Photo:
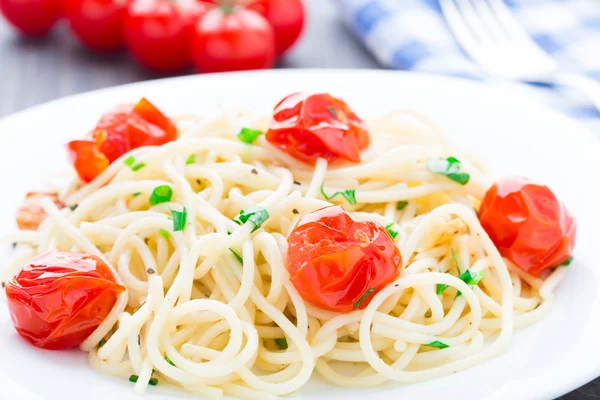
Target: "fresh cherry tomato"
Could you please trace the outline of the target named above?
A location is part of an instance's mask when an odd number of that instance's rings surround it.
[[[277,51],[277,55],[281,55],[287,51],[299,38],[303,29],[305,18],[305,12],[302,0],[249,0],[247,8],[259,13],[265,17],[274,29],[276,39]]]
[[[124,40],[123,29],[126,13],[127,4],[128,0],[65,0],[66,8],[66,15],[72,30],[77,37],[83,44],[92,49],[103,52],[110,52],[120,50],[124,48]]]
[[[109,267],[97,257],[92,255],[63,252],[50,252],[32,259],[6,286],[6,293],[9,310],[14,326],[20,335],[35,346],[46,349],[65,349],[78,346],[92,333],[107,316],[115,304],[119,294],[127,289],[117,283],[113,274]]]
[[[348,312],[366,307],[374,294],[397,278],[401,264],[401,255],[392,238],[383,226],[371,221],[361,222],[354,221],[340,206],[329,206],[304,216],[288,238],[288,269],[291,277],[291,281],[303,298],[317,307],[333,311]]]
[[[90,182],[103,171],[113,162],[124,154],[133,149],[144,146],[158,146],[177,139],[177,129],[174,123],[150,102],[143,97],[137,104],[120,105],[113,110],[103,115],[93,131],[88,134],[88,139],[73,141],[67,144],[69,157],[81,179],[86,182]]]
[[[360,151],[369,145],[369,135],[365,125],[361,119],[357,117],[345,102],[328,94],[318,94],[296,93],[285,98],[275,107],[273,117],[266,137],[269,142],[294,157],[304,162],[314,164],[319,157],[332,161],[340,158],[354,162],[360,162]]]
[[[506,177],[495,183],[487,192],[482,202],[479,213],[480,222],[502,255],[525,271],[537,277],[542,270],[555,267],[566,261],[571,255],[576,240],[576,221],[548,187],[536,184],[524,178]]]
[[[62,14],[62,0],[0,0],[0,11],[9,22],[22,33],[29,36],[42,36],[48,33],[53,26],[60,18]]]
[[[219,72],[241,70],[263,69],[272,67],[275,61],[275,38],[273,29],[262,16],[252,11],[235,6],[229,7],[222,6],[207,12],[196,24],[192,40],[192,61],[199,72]]]
[[[125,24],[125,36],[128,48],[136,60],[146,67],[162,73],[174,72],[186,68],[191,62],[191,40],[194,26],[200,15],[207,10],[207,6],[195,0],[182,0],[175,2],[167,0],[135,0],[128,6]]]

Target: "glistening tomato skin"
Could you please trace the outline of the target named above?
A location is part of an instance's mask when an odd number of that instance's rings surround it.
[[[0,11],[8,21],[24,35],[35,37],[46,35],[60,18],[62,14],[62,0],[0,0]]]
[[[297,159],[310,164],[314,164],[318,158],[324,158],[331,162],[340,159],[360,163],[360,151],[369,145],[370,139],[366,126],[344,101],[325,93],[319,94],[296,93],[285,98],[275,107],[273,117],[266,135],[266,139],[275,146]]]
[[[264,16],[274,29],[277,47],[277,55],[281,55],[294,45],[302,33],[305,20],[305,12],[302,0],[252,0],[248,2],[248,8]]]
[[[165,116],[162,112],[143,97],[136,105],[131,104],[121,105],[103,115],[93,131],[89,133],[87,139],[73,141],[67,144],[68,156],[83,182],[90,182],[110,165],[114,161],[129,151],[142,146],[158,146],[177,139],[177,129],[172,120]]]
[[[200,18],[195,27],[192,39],[192,61],[197,70],[201,72],[221,72],[230,71],[264,69],[272,67],[275,61],[275,38],[273,29],[263,17],[255,12],[238,7],[231,8],[216,8],[208,12]]]
[[[6,286],[6,293],[10,315],[18,333],[36,347],[55,350],[72,348],[81,344],[98,326],[107,316],[113,307],[120,293],[127,289],[117,283],[109,267],[97,257],[92,255],[63,252],[51,252],[32,259]]]
[[[102,52],[113,52],[123,49],[125,44],[123,30],[125,19],[128,0],[65,0],[65,13],[70,25],[71,29],[77,38],[85,45],[94,50]]]
[[[292,283],[305,300],[320,308],[343,313],[355,311],[355,305],[370,289],[374,289],[372,294],[360,301],[357,308],[362,309],[368,305],[373,295],[390,283],[398,276],[401,265],[401,255],[392,238],[383,226],[371,221],[361,222],[354,221],[340,206],[329,206],[304,216],[288,238],[288,268]]]
[[[536,184],[524,178],[507,177],[499,180],[490,188],[484,197],[479,212],[480,222],[501,254],[521,269],[535,276],[539,276],[540,272],[546,269],[555,267],[568,259],[574,248],[576,237],[576,221],[548,187]]]
[[[195,0],[181,0],[176,3],[168,0],[135,0],[128,6],[125,24],[125,36],[128,49],[135,59],[141,64],[158,72],[165,73],[174,72],[186,68],[191,62],[191,40],[194,26],[200,15],[207,11],[207,6]]]

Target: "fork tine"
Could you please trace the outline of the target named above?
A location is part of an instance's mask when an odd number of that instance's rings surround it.
[[[496,15],[506,33],[516,40],[525,41],[534,46],[539,47],[531,37],[528,32],[524,29],[514,16],[512,12],[505,3],[504,0],[489,0],[490,7]]]
[[[469,56],[473,58],[478,58],[482,50],[480,42],[475,38],[469,26],[467,25],[460,12],[453,0],[440,0],[440,6],[450,29],[455,38]]]
[[[474,7],[482,21],[485,28],[489,31],[491,36],[495,39],[496,42],[505,42],[510,41],[511,37],[504,28],[502,22],[486,0],[474,0]]]

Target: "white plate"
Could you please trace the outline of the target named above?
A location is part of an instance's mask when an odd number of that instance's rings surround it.
[[[339,388],[321,381],[315,376],[295,397],[305,399],[321,398],[374,399],[382,397],[412,399],[549,399],[563,394],[600,375],[597,344],[600,331],[600,271],[597,265],[597,230],[600,223],[598,178],[599,142],[576,123],[552,111],[525,100],[521,92],[454,79],[407,73],[372,71],[317,71],[303,70],[184,77],[129,85],[71,97],[27,110],[0,121],[0,169],[2,188],[0,196],[0,234],[12,229],[14,212],[28,189],[36,188],[41,176],[66,165],[63,143],[71,139],[80,137],[93,126],[99,115],[117,103],[136,100],[143,94],[169,114],[206,112],[222,104],[236,104],[267,113],[281,97],[294,91],[329,91],[346,99],[359,115],[378,114],[390,109],[405,108],[417,110],[435,120],[449,137],[472,148],[499,173],[524,175],[549,184],[578,218],[578,242],[567,278],[558,286],[555,305],[547,319],[515,334],[509,350],[504,355],[471,369],[431,381],[404,386],[391,384],[378,388],[360,390]],[[69,400],[134,399],[130,383],[124,379],[105,376],[91,369],[84,355],[77,351],[65,352],[41,351],[30,346],[18,337],[6,316],[5,305],[0,304],[0,397],[7,399]],[[149,399],[171,399],[175,393],[157,386],[147,393]]]

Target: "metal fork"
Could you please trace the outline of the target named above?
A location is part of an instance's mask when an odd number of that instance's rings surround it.
[[[600,111],[600,82],[581,74],[561,72],[553,58],[540,47],[519,24],[503,0],[439,0],[443,14],[455,38],[469,56],[491,75],[496,77],[527,82],[535,82],[574,89],[585,97]]]

